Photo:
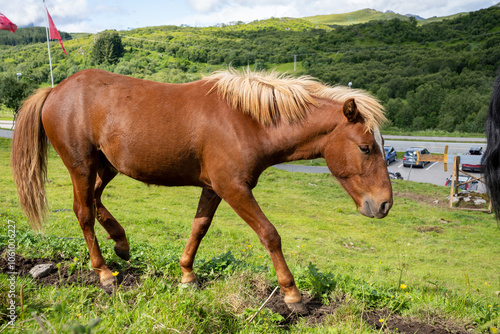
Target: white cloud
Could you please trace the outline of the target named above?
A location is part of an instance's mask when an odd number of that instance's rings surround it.
[[[251,1],[245,0],[188,0],[188,2],[193,9],[201,13],[212,12],[217,10],[222,11],[228,8],[228,7],[233,8],[241,8],[243,7],[249,9],[271,6],[279,5],[280,6],[286,4],[293,3],[293,1],[281,0],[276,0],[272,1],[266,0],[255,0]]]
[[[187,16],[188,17],[179,18],[175,24],[186,24],[194,26],[201,26],[214,25],[220,23],[226,23],[239,21],[248,22],[261,19],[266,19],[272,17],[298,17],[301,13],[293,7],[280,5],[263,6],[249,7],[237,5],[223,8],[220,10],[209,13],[199,14]]]
[[[190,5],[195,11],[202,12],[210,12],[214,10],[224,3],[226,1],[212,0],[188,0],[188,1]]]
[[[38,26],[45,25],[46,16],[45,15],[45,9],[42,1],[38,0],[22,0],[22,5],[20,0],[16,1],[0,0],[0,7],[3,13],[12,21],[19,26],[23,26],[33,24]],[[63,0],[52,0],[47,6],[50,14],[58,28],[68,22],[82,21],[89,15],[87,0],[75,0],[71,1]]]

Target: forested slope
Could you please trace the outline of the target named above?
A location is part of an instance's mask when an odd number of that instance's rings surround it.
[[[237,67],[246,66],[259,70],[277,68],[295,75],[309,74],[329,84],[342,84],[353,83],[353,87],[367,89],[380,98],[388,110],[389,127],[414,130],[431,129],[466,132],[483,132],[485,117],[494,79],[500,63],[500,8],[494,7],[463,15],[453,19],[418,25],[416,19],[380,21],[344,26],[319,25],[302,19],[283,18],[202,28],[179,26],[151,27],[119,32],[124,48],[123,56],[114,63],[97,63],[92,54],[97,35],[64,41],[70,56],[65,56],[55,42],[52,47],[55,82],[59,82],[80,69],[97,67],[132,76],[166,82],[184,82],[200,78],[201,74],[229,66]],[[4,77],[15,77],[15,73],[23,72],[22,80],[39,85],[50,81],[46,44],[13,45],[0,45],[0,70]],[[4,34],[0,30],[0,44]],[[295,58],[297,71],[293,71]]]

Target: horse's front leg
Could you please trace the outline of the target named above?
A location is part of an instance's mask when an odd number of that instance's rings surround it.
[[[281,238],[276,229],[270,222],[264,214],[256,201],[248,184],[237,183],[229,186],[227,184],[221,192],[221,196],[233,209],[257,234],[261,242],[268,251],[272,260],[277,276],[279,285],[285,296],[284,300],[291,311],[303,314],[308,312],[302,301],[302,297],[295,284],[294,278],[287,265],[282,252],[281,243]]]
[[[195,256],[201,241],[207,232],[211,224],[214,215],[222,199],[211,189],[206,187],[204,187],[199,202],[195,218],[192,224],[192,230],[180,260],[180,264],[183,276],[181,282],[186,283],[196,284],[197,280],[193,270],[193,264]]]

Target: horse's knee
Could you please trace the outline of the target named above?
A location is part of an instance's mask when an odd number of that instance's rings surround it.
[[[193,263],[192,258],[183,254],[180,258],[179,263],[182,269],[186,269],[188,271],[192,271],[192,265]]]
[[[259,236],[261,242],[268,251],[273,251],[279,249],[281,249],[281,238],[279,234],[274,226],[270,226],[270,227],[266,229],[263,234]]]
[[[95,207],[91,205],[87,205],[83,204],[78,201],[75,200],[73,204],[73,210],[79,222],[83,222],[90,221],[94,222],[95,218]]]
[[[194,227],[193,225],[193,232],[197,238],[197,239],[201,240],[207,233],[211,225],[211,221],[206,219],[201,220],[197,221],[196,222]]]

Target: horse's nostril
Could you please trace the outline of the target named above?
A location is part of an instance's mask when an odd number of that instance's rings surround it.
[[[380,212],[384,214],[387,214],[391,206],[388,202],[383,202],[380,207]]]

